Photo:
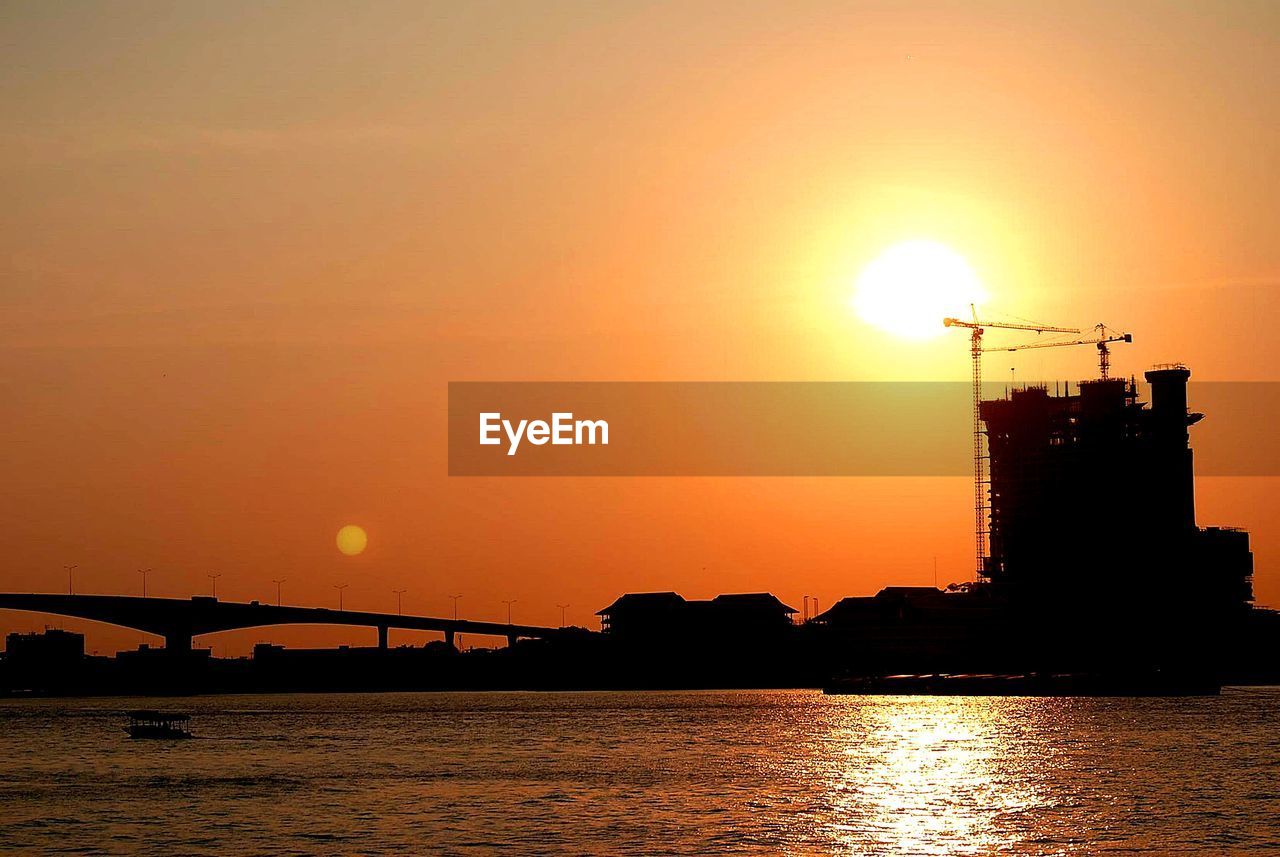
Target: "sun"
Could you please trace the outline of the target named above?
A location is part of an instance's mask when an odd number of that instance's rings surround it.
[[[345,525],[337,532],[336,543],[340,552],[348,556],[356,556],[363,552],[367,546],[368,538],[366,531],[362,527],[355,525]]]
[[[924,339],[939,335],[944,331],[943,317],[967,315],[969,304],[982,303],[988,296],[974,270],[960,254],[945,245],[929,240],[910,240],[891,245],[865,267],[857,279],[852,307],[864,321],[891,333],[914,339]]]

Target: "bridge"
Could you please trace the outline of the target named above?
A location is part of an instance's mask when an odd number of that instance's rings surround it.
[[[190,651],[193,636],[245,628],[291,624],[360,626],[378,628],[378,648],[387,649],[388,632],[390,628],[441,632],[451,646],[457,633],[504,637],[512,646],[519,638],[552,639],[595,633],[584,630],[407,615],[222,601],[212,597],[195,596],[189,599],[99,595],[76,595],[0,593],[0,608],[74,617],[130,628],[163,637],[166,650]]]

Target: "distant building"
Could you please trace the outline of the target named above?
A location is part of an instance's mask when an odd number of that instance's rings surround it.
[[[1004,604],[988,584],[957,591],[945,591],[932,587],[888,586],[873,596],[843,598],[805,625],[824,642],[818,656],[829,658],[831,669],[877,674],[906,672],[970,671],[995,666],[987,654],[998,649]]]
[[[709,600],[687,600],[675,592],[627,593],[598,613],[604,633],[616,638],[686,638],[692,636],[734,636],[769,637],[785,633],[793,627],[793,617],[798,611],[768,593],[723,594]]]
[[[87,661],[84,654],[84,638],[82,634],[51,628],[41,633],[11,633],[6,636],[6,649],[0,672],[0,688],[11,690],[53,691],[62,689],[75,681],[85,670]]]
[[[212,657],[212,648],[173,649],[166,647],[155,647],[146,643],[142,643],[134,650],[125,650],[116,652],[116,657],[119,662],[127,664],[142,663],[150,661],[209,661]]]
[[[834,627],[848,627],[865,623],[882,623],[901,622],[930,616],[938,611],[947,609],[956,598],[934,587],[890,586],[873,596],[843,598],[826,611],[814,617],[813,622]]]
[[[11,633],[6,636],[6,660],[15,667],[59,667],[78,663],[84,659],[84,638],[82,634],[56,629],[49,629],[38,633]]]

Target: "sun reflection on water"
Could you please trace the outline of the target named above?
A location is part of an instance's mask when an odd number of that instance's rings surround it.
[[[843,698],[836,701],[841,710],[833,717],[828,768],[832,826],[830,839],[854,851],[926,854],[991,853],[1004,840],[1002,819],[1046,806],[1047,797],[1036,792],[1034,779],[1023,775],[1023,765],[1043,764],[1046,760],[1018,759],[1016,748],[1009,746],[1004,731],[1010,721],[1029,716],[1040,719],[1049,712],[1024,710],[1032,700],[976,698]]]

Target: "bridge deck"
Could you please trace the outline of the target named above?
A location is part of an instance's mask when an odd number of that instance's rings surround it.
[[[380,629],[380,643],[385,646],[386,628],[444,632],[450,640],[457,633],[503,637],[552,639],[569,635],[581,635],[582,630],[421,616],[223,601],[205,597],[184,599],[99,595],[67,595],[24,593],[0,593],[0,608],[69,616],[117,625],[166,637],[166,645],[181,645],[183,636],[189,649],[191,637],[223,631],[272,625],[295,624],[341,625],[374,627]]]

